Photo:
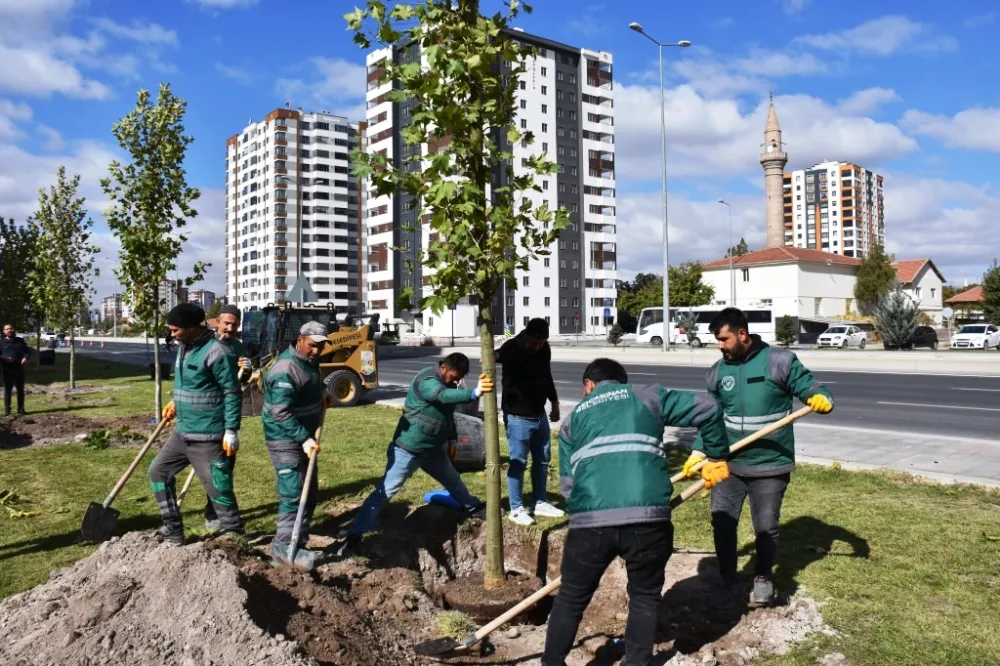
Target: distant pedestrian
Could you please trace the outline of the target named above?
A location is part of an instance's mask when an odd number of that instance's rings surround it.
[[[11,402],[12,392],[16,387],[17,395],[17,414],[26,414],[24,405],[25,395],[24,391],[25,367],[31,354],[31,350],[23,339],[17,336],[13,325],[7,322],[3,329],[3,337],[0,341],[0,358],[3,364],[4,398],[4,414],[8,416],[11,412]]]
[[[509,519],[519,525],[530,525],[534,523],[534,516],[561,518],[565,513],[547,501],[547,482],[551,453],[551,433],[549,421],[560,421],[560,407],[551,370],[551,349],[548,344],[549,326],[544,319],[537,318],[529,321],[524,330],[512,339],[504,343],[496,353],[496,361],[503,365],[502,382],[502,409],[510,455],[507,480],[510,509]],[[524,476],[529,455],[532,459],[531,472],[533,507],[525,507],[523,497]],[[551,404],[551,411],[547,416],[545,410],[546,400]]]

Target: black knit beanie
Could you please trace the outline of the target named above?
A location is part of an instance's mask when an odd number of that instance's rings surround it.
[[[183,328],[194,328],[199,326],[205,321],[205,312],[201,307],[193,303],[181,303],[170,310],[167,316],[167,325]]]
[[[241,318],[241,312],[236,306],[231,304],[228,304],[223,306],[220,310],[219,315],[227,314],[235,316],[239,321]]]

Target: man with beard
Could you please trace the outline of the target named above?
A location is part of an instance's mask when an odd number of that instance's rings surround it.
[[[713,602],[718,609],[745,601],[746,591],[737,574],[737,528],[744,500],[748,496],[756,539],[756,563],[751,601],[756,605],[771,605],[776,600],[772,572],[778,544],[780,510],[784,494],[795,466],[793,428],[791,424],[731,456],[728,461],[730,476],[712,489],[711,507],[715,547],[724,586]],[[792,399],[797,398],[819,413],[829,413],[833,408],[833,396],[827,388],[818,383],[792,352],[767,345],[756,335],[749,335],[746,315],[739,309],[730,307],[723,310],[714,318],[709,327],[716,338],[723,356],[709,371],[706,378],[708,392],[722,405],[729,445],[789,415],[792,410]],[[699,436],[683,469],[686,476],[694,476],[693,466],[706,458],[705,444]]]

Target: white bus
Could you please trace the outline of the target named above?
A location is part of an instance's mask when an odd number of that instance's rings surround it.
[[[690,342],[691,346],[699,347],[716,343],[714,336],[709,330],[709,325],[716,315],[724,308],[720,306],[698,306],[694,307],[671,307],[671,344],[688,345],[689,341],[686,332],[681,334],[678,322],[679,315],[685,312],[694,312],[698,318],[697,332],[694,339]],[[637,343],[663,347],[663,307],[654,307],[641,309],[638,319],[636,338]],[[775,331],[775,322],[771,308],[741,308],[746,315],[749,323],[749,332],[760,336],[763,341],[770,343],[774,341]]]

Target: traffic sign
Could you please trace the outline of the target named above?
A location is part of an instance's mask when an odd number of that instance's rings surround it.
[[[604,317],[607,318],[611,316],[611,310],[609,307],[605,307],[604,310]]]

